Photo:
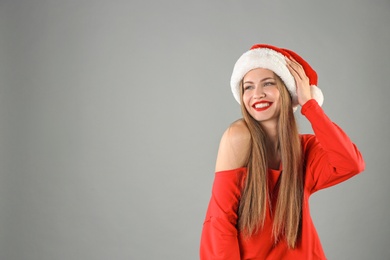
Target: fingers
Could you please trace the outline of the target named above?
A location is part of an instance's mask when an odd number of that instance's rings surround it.
[[[297,66],[293,65],[291,60],[290,59],[286,59],[286,63],[287,67],[292,75],[293,75],[294,78],[299,77],[298,73],[297,72]]]
[[[291,59],[287,58],[286,60],[287,66],[290,71],[295,78],[297,77],[302,80],[307,80],[308,78],[306,75],[304,70],[301,64],[300,64],[295,60],[292,57]]]
[[[298,62],[291,58],[291,59],[286,58],[286,63],[287,67],[294,78],[296,85],[296,89],[298,98],[298,102],[301,106],[306,103],[306,102],[312,98],[311,93],[309,82],[309,79],[306,74],[301,64],[298,63]]]
[[[305,73],[303,69],[301,64],[300,64],[295,60],[291,58],[291,59],[286,58],[287,67],[290,71],[293,76],[298,76],[298,78],[302,79],[304,78],[302,74],[304,74]]]

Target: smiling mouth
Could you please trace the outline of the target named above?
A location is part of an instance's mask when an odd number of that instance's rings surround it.
[[[258,111],[262,111],[268,109],[272,104],[272,102],[258,102],[260,103],[255,103],[252,107]]]
[[[270,106],[270,103],[257,103],[259,104],[255,104],[254,107],[257,108],[262,108]]]

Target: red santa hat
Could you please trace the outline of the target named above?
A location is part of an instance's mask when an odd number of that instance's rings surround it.
[[[299,105],[297,96],[295,80],[286,65],[286,58],[293,58],[300,64],[301,64],[309,80],[309,84],[311,85],[311,89],[312,97],[317,101],[320,106],[323,104],[324,98],[321,90],[317,86],[317,74],[305,60],[297,54],[290,50],[264,44],[257,44],[252,46],[250,50],[244,53],[237,61],[234,67],[230,82],[233,95],[237,102],[240,103],[240,88],[243,77],[251,70],[258,68],[262,68],[271,70],[281,78],[289,92],[292,98],[292,104],[294,109]]]

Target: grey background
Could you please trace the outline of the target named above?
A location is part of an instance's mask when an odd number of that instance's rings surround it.
[[[367,165],[365,172],[346,182],[313,195],[311,202],[312,216],[329,259],[390,259],[389,158],[389,117],[390,4],[388,0],[275,1],[201,0],[194,1],[48,0],[0,0],[0,260],[88,259],[198,259],[199,239],[213,179],[215,159],[220,136],[230,123],[240,117],[240,111],[230,92],[229,82],[233,64],[242,53],[255,43],[268,43],[294,50],[307,59],[319,74],[319,86],[325,94],[324,108],[327,114],[345,130],[362,151]],[[310,127],[297,111],[301,132],[311,132]]]

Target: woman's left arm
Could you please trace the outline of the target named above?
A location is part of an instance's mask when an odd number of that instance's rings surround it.
[[[362,155],[356,146],[345,133],[342,129],[335,124],[327,117],[322,109],[315,100],[310,100],[303,106],[301,111],[311,123],[315,136],[305,143],[305,148],[306,160],[305,162],[306,170],[312,177],[313,182],[311,186],[312,192],[334,185],[348,179],[364,170],[365,164]]]
[[[310,122],[316,137],[307,144],[310,153],[306,158],[306,166],[313,176],[313,191],[323,188],[331,186],[349,178],[364,170],[365,164],[360,152],[343,130],[331,121],[318,104],[312,97],[310,87],[309,80],[300,64],[293,60],[287,60],[287,65],[296,82],[298,101],[302,107],[301,112]]]
[[[358,173],[364,170],[365,164],[360,152],[356,146],[342,129],[330,120],[315,100],[309,100],[302,108],[301,113],[310,121],[317,140],[326,154],[328,161],[335,169],[339,174]]]

